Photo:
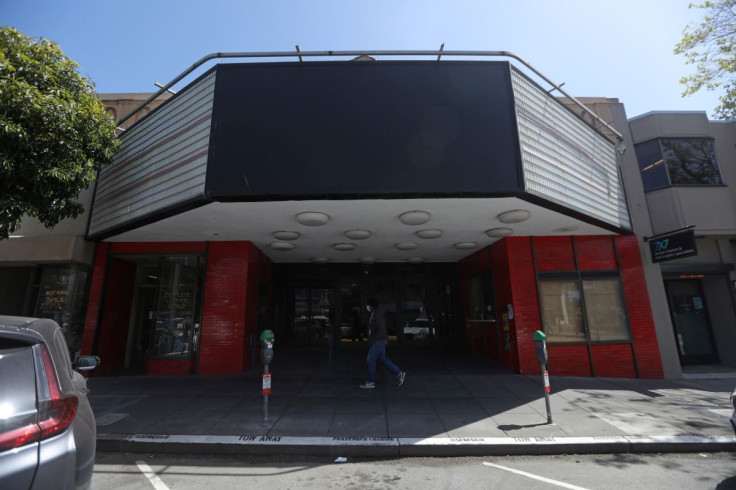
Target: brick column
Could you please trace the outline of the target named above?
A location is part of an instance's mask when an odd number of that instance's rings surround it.
[[[633,235],[617,236],[615,242],[620,264],[620,273],[629,316],[632,339],[634,343],[640,378],[655,378],[660,379],[664,377],[662,364],[644,272],[637,237]]]
[[[242,372],[249,367],[245,356],[247,337],[246,319],[254,317],[248,310],[247,305],[253,306],[253,300],[249,301],[249,295],[257,295],[257,288],[253,289],[249,276],[252,272],[257,274],[257,270],[251,271],[253,252],[258,252],[249,241],[236,242],[210,242],[208,251],[199,357],[199,374],[233,374]],[[253,329],[254,325],[248,325],[249,329]]]

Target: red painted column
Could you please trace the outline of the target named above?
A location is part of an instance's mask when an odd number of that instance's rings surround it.
[[[253,320],[247,307],[249,294],[257,295],[257,290],[249,290],[249,276],[253,262],[252,256],[255,249],[249,241],[236,242],[210,242],[208,251],[199,357],[199,374],[233,374],[242,372],[248,367],[245,352],[247,347],[246,324],[247,317]],[[248,330],[254,329],[254,325],[249,325]]]
[[[511,237],[505,239],[507,242],[509,272],[514,319],[509,321],[512,325],[512,349],[514,353],[513,364],[507,364],[507,366],[521,373],[540,373],[540,367],[536,357],[533,335],[535,331],[542,329],[539,311],[539,303],[531,237]]]
[[[102,302],[102,294],[108,255],[109,244],[101,242],[97,244],[95,259],[92,274],[89,296],[83,333],[81,352],[84,355],[94,354],[92,350],[99,315]]]
[[[653,378],[660,379],[664,377],[659,348],[645,279],[637,237],[633,235],[617,236],[615,240],[620,266],[620,273],[629,316],[632,339],[634,343],[640,378]]]

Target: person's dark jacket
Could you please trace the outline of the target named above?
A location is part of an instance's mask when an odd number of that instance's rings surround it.
[[[376,309],[372,309],[369,321],[369,341],[373,342],[381,340],[388,340],[388,336],[383,315]]]

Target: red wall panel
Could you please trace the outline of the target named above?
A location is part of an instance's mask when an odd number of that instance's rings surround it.
[[[592,372],[590,366],[588,347],[584,345],[548,344],[547,347],[549,361],[548,362],[549,374],[552,376],[569,376],[592,377]],[[541,372],[541,366],[535,358],[537,372]]]
[[[614,243],[612,237],[606,236],[574,236],[575,249],[577,256],[579,270],[616,270],[618,266],[614,249]]]
[[[95,371],[96,374],[102,374],[124,369],[124,365],[127,343],[137,267],[135,263],[112,257],[109,260],[108,276],[103,304],[102,314],[99,326],[99,341],[96,355],[103,361]]]
[[[612,377],[635,378],[636,374],[633,352],[631,344],[593,344],[592,348],[594,369],[597,377]]]
[[[632,339],[635,345],[640,377],[645,378],[663,378],[664,376],[648,292],[644,275],[638,243],[636,236],[631,235],[627,236],[617,236],[615,241],[621,266],[621,277],[631,329]]]
[[[510,320],[512,348],[513,357],[507,355],[505,365],[521,373],[534,372],[539,369],[534,365],[536,357],[533,339],[534,332],[541,329],[541,322],[539,313],[537,283],[532,247],[532,239],[528,237],[512,237],[505,239],[507,243],[510,285],[512,293],[512,302],[514,319]]]
[[[547,237],[534,237],[534,252],[536,256],[536,262],[538,271],[568,271],[575,270],[575,262],[572,245],[572,241],[570,236],[551,236]]]
[[[159,375],[163,376],[180,375],[188,375],[193,373],[194,369],[194,361],[186,359],[184,360],[166,360],[148,359],[145,363],[145,371],[147,375]]]

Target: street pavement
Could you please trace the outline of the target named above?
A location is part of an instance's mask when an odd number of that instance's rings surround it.
[[[88,379],[89,397],[97,419],[98,451],[331,455],[337,457],[447,456],[736,451],[736,438],[730,423],[729,394],[736,385],[736,375],[721,374],[720,379],[670,380],[558,377],[550,366],[550,402],[552,423],[548,423],[542,376],[534,374],[515,374],[484,358],[416,348],[388,348],[388,356],[408,373],[401,387],[387,370],[380,368],[375,390],[363,389],[365,345],[342,345],[331,357],[326,350],[277,350],[271,367],[272,389],[265,418],[261,365],[239,375],[215,376],[101,376]]]

